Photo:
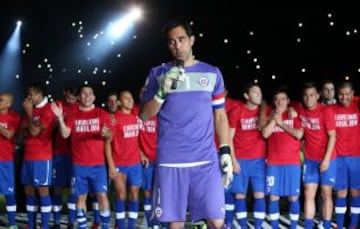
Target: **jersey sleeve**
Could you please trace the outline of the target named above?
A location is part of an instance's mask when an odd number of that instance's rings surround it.
[[[220,68],[215,67],[217,78],[215,86],[213,91],[212,98],[212,103],[214,111],[215,109],[224,108],[225,106],[225,91],[224,82],[222,74],[219,69]]]

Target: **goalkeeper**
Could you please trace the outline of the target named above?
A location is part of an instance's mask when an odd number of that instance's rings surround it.
[[[185,227],[187,209],[193,222],[205,218],[210,228],[222,228],[224,223],[224,192],[223,185],[229,185],[232,175],[232,164],[228,139],[229,132],[227,115],[224,107],[225,103],[224,84],[222,75],[218,68],[193,58],[192,48],[195,38],[192,34],[190,25],[184,20],[171,20],[164,28],[168,48],[174,60],[165,64],[151,69],[146,81],[144,94],[142,98],[140,116],[144,121],[157,114],[159,127],[158,132],[157,157],[154,177],[154,191],[153,214],[156,221],[170,223],[169,228],[176,229]],[[220,146],[220,161],[216,152],[214,138],[214,130],[216,131]],[[222,169],[225,184],[222,183]]]

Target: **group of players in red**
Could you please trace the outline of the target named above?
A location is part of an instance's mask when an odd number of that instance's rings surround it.
[[[40,210],[41,218],[41,228],[49,228],[49,222],[52,212],[54,224],[52,228],[60,228],[60,218],[62,210],[64,191],[67,190],[68,228],[73,228],[76,221],[79,228],[87,228],[87,194],[94,196],[95,203],[93,207],[96,212],[93,227],[109,228],[110,218],[110,205],[108,197],[109,177],[114,190],[115,227],[120,228],[125,228],[125,202],[128,197],[127,210],[127,228],[135,228],[138,215],[139,201],[139,190],[144,189],[144,209],[149,226],[153,226],[150,217],[151,211],[152,179],[155,157],[157,136],[156,131],[157,127],[156,116],[144,122],[138,118],[138,107],[134,103],[134,99],[130,91],[123,91],[119,93],[112,93],[107,97],[106,106],[108,111],[94,106],[95,98],[93,88],[89,85],[80,86],[70,83],[64,89],[64,98],[50,103],[46,95],[46,88],[42,83],[36,82],[28,87],[27,96],[23,104],[24,113],[23,117],[10,109],[14,99],[12,94],[4,92],[0,94],[0,180],[0,191],[6,198],[6,209],[8,214],[9,228],[17,228],[15,221],[16,207],[14,177],[14,154],[16,137],[21,135],[24,139],[24,151],[21,172],[21,179],[26,196],[26,208],[28,220],[27,228],[36,228],[36,213]]]
[[[235,214],[238,224],[243,228],[247,228],[247,205],[246,198],[249,182],[254,196],[253,213],[255,228],[260,228],[267,213],[269,222],[273,228],[279,228],[280,209],[279,204],[280,197],[287,197],[289,205],[290,228],[297,228],[301,208],[299,198],[301,192],[304,197],[304,228],[313,228],[316,209],[320,212],[322,228],[331,228],[331,222],[334,211],[338,228],[343,228],[346,214],[350,214],[348,228],[357,228],[360,209],[360,178],[356,175],[360,170],[360,145],[358,139],[360,131],[359,126],[359,98],[354,95],[354,89],[351,82],[345,81],[337,85],[336,95],[338,102],[336,102],[334,82],[324,81],[320,92],[314,82],[305,82],[302,88],[302,102],[291,102],[286,87],[280,86],[273,91],[271,105],[264,105],[260,86],[254,83],[246,85],[243,92],[244,101],[229,107],[228,112],[234,172],[234,176],[231,186],[225,191],[226,213],[226,223],[228,227],[232,227]],[[316,205],[316,196],[318,188],[321,198],[321,204]],[[333,188],[336,192],[335,204],[333,202]],[[304,160],[300,159],[303,151]],[[264,198],[268,195],[267,202]],[[347,211],[349,205],[351,211]]]
[[[125,228],[126,211],[128,217],[127,228],[135,228],[138,215],[140,189],[144,189],[144,209],[149,228],[159,224],[151,220],[152,179],[156,154],[157,125],[156,116],[144,122],[138,118],[139,109],[129,91],[109,94],[106,101],[107,112],[94,106],[95,96],[92,86],[86,85],[78,86],[69,84],[64,88],[64,98],[51,103],[47,100],[45,86],[40,83],[34,83],[28,87],[27,97],[23,103],[24,113],[22,117],[11,109],[14,95],[4,92],[0,94],[0,191],[6,198],[6,206],[9,222],[9,228],[16,228],[15,218],[16,210],[14,179],[14,152],[16,136],[24,136],[24,150],[21,179],[26,195],[26,208],[29,222],[28,229],[36,228],[36,214],[40,209],[41,217],[41,228],[49,228],[50,217],[53,212],[54,228],[60,228],[60,214],[62,210],[64,189],[71,189],[67,199],[69,228],[73,228],[76,220],[79,228],[87,228],[86,207],[86,200],[89,193],[95,196],[97,201],[94,208],[99,210],[98,224],[103,228],[109,228],[111,212],[108,196],[109,177],[113,181],[114,197],[115,225],[119,228]],[[247,204],[246,200],[248,184],[251,184],[254,198],[253,213],[256,228],[260,228],[267,213],[273,228],[278,228],[280,215],[279,204],[280,197],[286,196],[289,201],[289,215],[292,229],[297,227],[300,211],[299,197],[303,189],[305,228],[312,228],[316,210],[316,194],[319,187],[322,201],[321,208],[323,228],[330,228],[334,211],[338,228],[343,228],[348,206],[350,206],[349,228],[357,228],[360,209],[360,149],[360,144],[357,140],[360,133],[358,99],[354,94],[354,87],[348,80],[339,84],[336,91],[337,102],[334,98],[335,88],[331,81],[325,81],[320,92],[315,84],[309,81],[303,85],[301,103],[291,102],[286,87],[280,87],[274,90],[271,105],[264,105],[260,86],[254,82],[244,86],[242,102],[228,98],[226,105],[229,121],[234,177],[230,186],[225,189],[226,215],[226,226],[231,228],[235,217],[241,228],[247,228]],[[337,193],[333,204],[333,187]],[[304,152],[304,161],[301,161],[300,151]],[[265,195],[270,196],[266,202]]]

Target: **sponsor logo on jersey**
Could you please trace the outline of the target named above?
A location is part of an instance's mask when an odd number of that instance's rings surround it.
[[[158,218],[160,218],[163,212],[162,208],[160,207],[156,207],[155,210],[155,216]]]

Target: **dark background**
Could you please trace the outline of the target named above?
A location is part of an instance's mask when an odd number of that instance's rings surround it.
[[[301,85],[305,81],[312,80],[319,82],[324,79],[331,79],[337,82],[343,80],[348,76],[355,84],[357,91],[360,84],[360,14],[354,3],[346,1],[314,1],[310,3],[303,1],[290,1],[286,4],[274,1],[182,1],[160,0],[145,1],[113,0],[95,1],[69,0],[9,1],[1,2],[0,13],[0,50],[2,50],[13,31],[17,20],[22,19],[21,42],[26,53],[21,55],[22,67],[18,81],[23,90],[30,83],[36,80],[49,81],[48,88],[52,98],[60,98],[65,81],[72,80],[82,83],[86,80],[95,87],[97,102],[100,106],[109,91],[131,90],[136,97],[138,89],[144,82],[150,67],[166,62],[169,57],[161,32],[161,26],[168,18],[179,15],[186,16],[192,22],[196,39],[194,50],[196,58],[220,67],[231,97],[239,98],[241,89],[245,82],[256,80],[262,85],[266,98],[276,85],[285,84],[289,86],[292,98],[298,101]],[[131,33],[111,47],[106,54],[100,57],[93,51],[87,49],[86,42],[116,16],[125,13],[131,5],[139,5],[144,11],[143,19],[136,24]],[[72,22],[82,21],[84,38],[80,39],[77,31],[80,25],[73,27]],[[49,72],[44,63],[44,58],[48,59],[53,71]],[[17,92],[17,103],[21,103],[24,93]],[[1,88],[6,88],[7,80],[0,79]],[[92,73],[97,66],[97,74]],[[42,64],[42,68],[38,68],[38,64]],[[299,37],[302,42],[296,42]],[[91,54],[91,60],[86,59]],[[121,58],[116,57],[121,53]],[[260,69],[255,68],[260,64]],[[81,73],[76,72],[81,68]]]

